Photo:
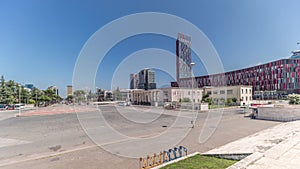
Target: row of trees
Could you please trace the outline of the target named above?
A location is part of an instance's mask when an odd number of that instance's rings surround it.
[[[208,103],[210,105],[220,103],[225,104],[229,106],[236,106],[237,104],[237,98],[227,98],[225,101],[225,98],[217,100],[213,100],[210,96],[209,98],[209,94],[205,94],[207,95],[203,95],[202,100],[204,102]]]
[[[110,101],[114,100],[123,101],[127,99],[122,95],[120,89],[118,88],[112,92],[103,90],[99,88],[98,88],[96,92],[94,93],[90,90],[75,90],[73,93],[73,95],[68,95],[66,99],[66,101],[70,103],[73,102],[77,103],[84,102],[103,101]]]
[[[68,95],[66,99],[66,101],[70,103],[75,102],[75,103],[86,102],[96,101],[97,100],[97,96],[94,92],[93,94],[92,91],[77,90],[73,92],[73,95]]]
[[[31,90],[25,89],[21,84],[16,82],[12,80],[6,81],[5,80],[3,76],[1,76],[0,83],[0,103],[3,104],[11,104],[18,103],[33,104],[37,105],[44,104],[49,104],[57,102],[62,100],[62,98],[56,94],[53,90],[48,88],[47,90],[39,90],[39,89],[35,87]]]

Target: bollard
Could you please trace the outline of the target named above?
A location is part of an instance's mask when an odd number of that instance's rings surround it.
[[[178,148],[179,152],[179,157],[182,157],[182,146],[179,146],[179,150]]]
[[[178,158],[177,155],[178,148],[176,147],[175,146],[173,152],[174,156],[174,159],[177,159]]]
[[[140,169],[144,169],[143,164],[143,159],[144,158],[140,157],[140,166],[139,164],[140,168],[139,166]]]
[[[172,149],[170,149],[167,151],[160,152],[159,154],[154,153],[153,156],[147,155],[147,157],[146,158],[140,157],[139,162],[140,169],[149,169],[155,167],[164,163],[167,162],[180,158],[183,156],[183,152],[184,150],[186,156],[187,154],[187,148],[186,148],[182,146],[177,147],[179,148],[175,147]]]
[[[184,146],[179,146],[179,147],[181,154],[182,157],[182,148],[184,151],[186,156],[187,154],[187,148],[183,147]]]
[[[169,149],[169,161],[171,161],[175,159],[174,154],[174,150],[173,149]],[[173,151],[173,157],[172,159],[171,154]]]
[[[154,152],[154,154],[151,158],[151,164],[149,166],[153,167],[156,166],[156,154]]]
[[[146,167],[150,166],[149,165],[150,156],[148,154],[147,157],[147,162]]]
[[[159,165],[161,165],[163,163],[163,159],[162,161],[163,157],[163,153],[161,152],[160,152],[158,160]]]
[[[163,157],[164,155],[163,162],[164,163],[170,161],[169,156],[169,152],[165,151],[164,151],[163,155],[164,153]]]

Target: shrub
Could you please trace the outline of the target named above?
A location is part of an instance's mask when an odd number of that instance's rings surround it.
[[[288,96],[289,104],[299,104],[300,102],[300,95],[298,94],[289,94]]]
[[[28,104],[35,104],[35,100],[31,99],[29,101],[28,99]]]

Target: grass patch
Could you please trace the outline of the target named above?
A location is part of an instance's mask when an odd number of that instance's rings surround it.
[[[209,105],[209,109],[223,108],[227,107],[231,107],[232,106],[224,105]]]
[[[238,161],[218,158],[209,156],[207,156],[199,155],[199,154],[194,156],[178,162],[176,163],[171,164],[164,167],[161,169],[224,169],[232,165]]]

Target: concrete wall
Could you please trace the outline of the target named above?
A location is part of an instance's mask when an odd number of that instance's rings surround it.
[[[260,107],[262,108],[258,108],[258,114],[257,118],[259,119],[268,120],[280,121],[285,122],[289,121],[300,120],[300,106],[288,106],[280,107],[276,106],[278,107],[269,108],[265,107],[266,108]]]

